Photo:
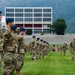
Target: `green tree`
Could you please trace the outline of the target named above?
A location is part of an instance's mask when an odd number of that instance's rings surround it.
[[[56,20],[53,24],[53,28],[54,28],[57,35],[64,35],[65,33],[66,28],[67,30],[67,25],[65,20],[60,18]]]
[[[26,32],[26,35],[32,35],[32,29],[28,29]]]

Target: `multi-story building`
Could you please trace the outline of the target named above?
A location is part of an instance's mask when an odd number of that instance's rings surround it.
[[[53,12],[52,7],[6,7],[5,10],[5,18],[14,18],[15,22],[14,20],[15,25],[16,23],[18,27],[25,27],[27,29],[31,29],[33,33],[34,34],[38,34],[42,32],[46,33],[44,34],[49,34],[50,32],[50,27],[52,24],[52,20],[53,16],[52,18],[53,14],[52,15]]]

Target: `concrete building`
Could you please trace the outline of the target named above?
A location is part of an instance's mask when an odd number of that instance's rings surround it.
[[[44,32],[46,34],[50,34],[50,26],[52,25],[52,21],[53,17],[52,18],[53,14],[53,10],[52,7],[6,7],[5,10],[5,18],[14,18],[15,21],[13,22],[19,26],[17,27],[25,27],[27,29],[31,29],[34,35],[35,34],[41,34],[39,33]]]

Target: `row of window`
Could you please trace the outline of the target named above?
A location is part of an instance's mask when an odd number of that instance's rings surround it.
[[[34,9],[34,12],[43,12],[41,11],[46,12],[51,12],[51,9],[42,9],[44,10],[40,9]],[[33,12],[33,9],[24,9],[24,12]],[[14,12],[14,9],[6,9],[6,12]],[[15,9],[15,12],[23,12],[23,9]]]
[[[42,29],[34,29],[34,33],[41,33],[42,31]],[[50,33],[50,29],[43,29],[43,32],[47,34]]]
[[[41,16],[46,17],[51,17],[51,13],[43,13],[43,16],[42,13],[36,13],[35,12],[34,17],[43,17]],[[15,17],[23,17],[23,14],[24,13],[15,13]],[[14,17],[14,13],[6,13],[6,17]],[[29,13],[25,13],[27,14],[24,14],[24,17],[33,17],[33,14]]]
[[[42,20],[42,18],[33,18],[35,19],[31,18],[24,18],[24,21],[29,22],[34,22],[32,21],[37,22],[41,22]],[[15,21],[19,22],[23,22],[23,18],[15,18]],[[50,22],[51,20],[51,18],[43,18],[43,21],[45,21],[48,22],[46,21]]]

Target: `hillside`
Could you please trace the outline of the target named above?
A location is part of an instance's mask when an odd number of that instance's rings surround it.
[[[75,13],[75,0],[0,0],[0,8],[3,12],[5,7],[10,7],[8,6],[13,7],[53,7],[53,20],[56,20],[58,18],[64,18],[67,22],[68,27],[66,31],[68,33],[75,33],[75,20],[74,22],[75,18],[75,15],[74,17]]]

